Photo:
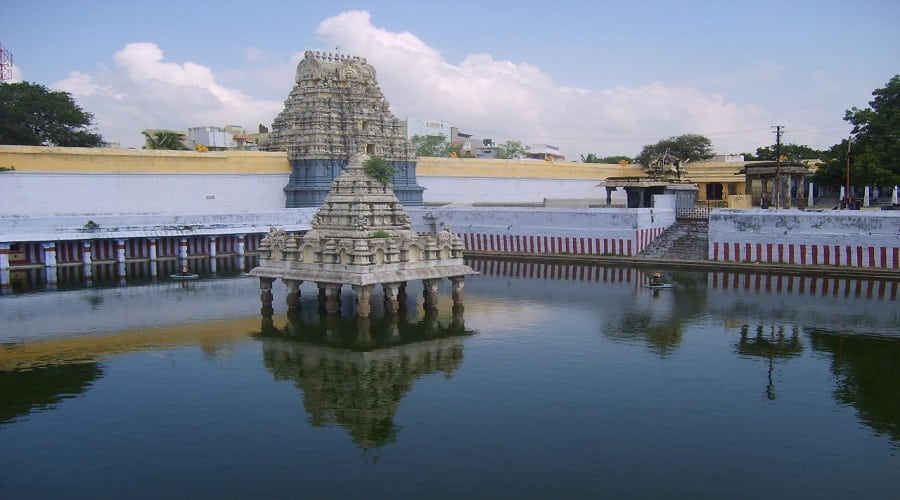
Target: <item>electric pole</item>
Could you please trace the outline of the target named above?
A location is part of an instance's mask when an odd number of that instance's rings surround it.
[[[775,208],[777,209],[781,207],[781,197],[782,193],[781,176],[780,168],[781,164],[781,139],[783,126],[779,125],[771,127],[775,129],[776,137],[776,152],[775,187]]]
[[[850,195],[850,190],[851,186],[850,179],[850,148],[852,140],[852,136],[848,136],[846,158],[846,190],[845,194],[846,196],[845,201],[847,210],[851,208],[850,206],[852,198]]]

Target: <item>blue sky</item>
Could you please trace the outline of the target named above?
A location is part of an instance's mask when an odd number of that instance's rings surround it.
[[[234,124],[254,129],[257,123],[269,125],[292,87],[294,70],[304,50],[334,50],[365,57],[376,67],[381,88],[397,116],[445,120],[480,137],[559,145],[571,160],[590,152],[602,155],[636,154],[642,145],[685,132],[709,135],[719,153],[737,153],[775,142],[770,125],[785,125],[785,141],[826,148],[847,135],[850,129],[842,119],[845,109],[866,106],[873,92],[900,71],[900,1],[664,2],[471,2],[346,2],[298,2],[176,2],[130,3],[118,1],[15,2],[0,11],[0,44],[12,52],[19,78],[71,92],[82,107],[94,114],[102,135],[125,146],[140,146],[142,129]]]

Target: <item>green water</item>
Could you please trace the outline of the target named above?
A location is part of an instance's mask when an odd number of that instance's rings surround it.
[[[900,325],[896,283],[667,271],[673,290],[644,289],[649,270],[473,261],[483,275],[467,279],[464,311],[450,307],[449,282],[442,284],[438,312],[422,312],[421,284],[413,283],[401,314],[385,317],[376,294],[370,321],[353,318],[354,295],[345,287],[341,318],[320,315],[313,283],[303,283],[300,311],[287,311],[284,286],[275,285],[275,316],[261,317],[258,282],[234,273],[207,274],[195,282],[95,280],[92,288],[59,282],[58,291],[45,291],[38,279],[0,298],[0,498],[298,498],[461,498],[896,498],[900,489]]]

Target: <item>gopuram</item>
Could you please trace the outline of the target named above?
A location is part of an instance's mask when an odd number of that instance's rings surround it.
[[[394,116],[377,83],[375,70],[363,57],[307,51],[297,67],[294,86],[281,113],[273,121],[270,134],[261,147],[269,151],[286,151],[292,170],[285,192],[287,208],[320,206],[325,199],[331,183],[347,164],[351,155],[359,151],[385,159],[398,170],[393,179],[394,190],[398,199],[405,205],[415,206],[422,205],[422,187],[417,185],[415,173],[416,161],[415,150],[406,138],[401,121]]]
[[[271,310],[273,280],[280,278],[288,288],[288,306],[293,309],[299,305],[299,286],[304,280],[318,283],[320,303],[329,314],[339,314],[341,286],[350,285],[357,294],[356,316],[369,317],[371,312],[370,299],[374,285],[381,284],[384,290],[385,306],[388,313],[397,313],[400,299],[406,295],[406,281],[422,279],[425,310],[436,308],[438,284],[445,277],[451,281],[454,306],[462,306],[465,275],[479,274],[463,263],[463,242],[447,228],[441,232],[421,235],[412,229],[409,215],[395,195],[389,182],[383,183],[365,172],[362,164],[370,157],[362,152],[352,156],[344,171],[332,182],[330,191],[312,220],[312,229],[302,236],[287,235],[283,230],[273,228],[260,243],[260,265],[250,271],[250,275],[259,277],[263,310]]]

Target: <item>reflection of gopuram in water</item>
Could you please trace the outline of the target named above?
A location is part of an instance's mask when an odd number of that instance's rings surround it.
[[[436,310],[427,310],[419,322],[408,322],[396,313],[381,318],[345,318],[335,315],[311,315],[299,310],[290,312],[288,324],[283,329],[275,328],[269,317],[264,317],[262,334],[264,363],[277,380],[292,380],[303,393],[303,404],[313,426],[323,427],[336,424],[345,428],[357,446],[366,450],[379,448],[395,441],[399,428],[394,422],[394,416],[400,404],[417,379],[431,374],[442,373],[449,377],[463,362],[463,338],[470,333],[465,330],[461,307],[457,305],[451,318],[440,318]]]

